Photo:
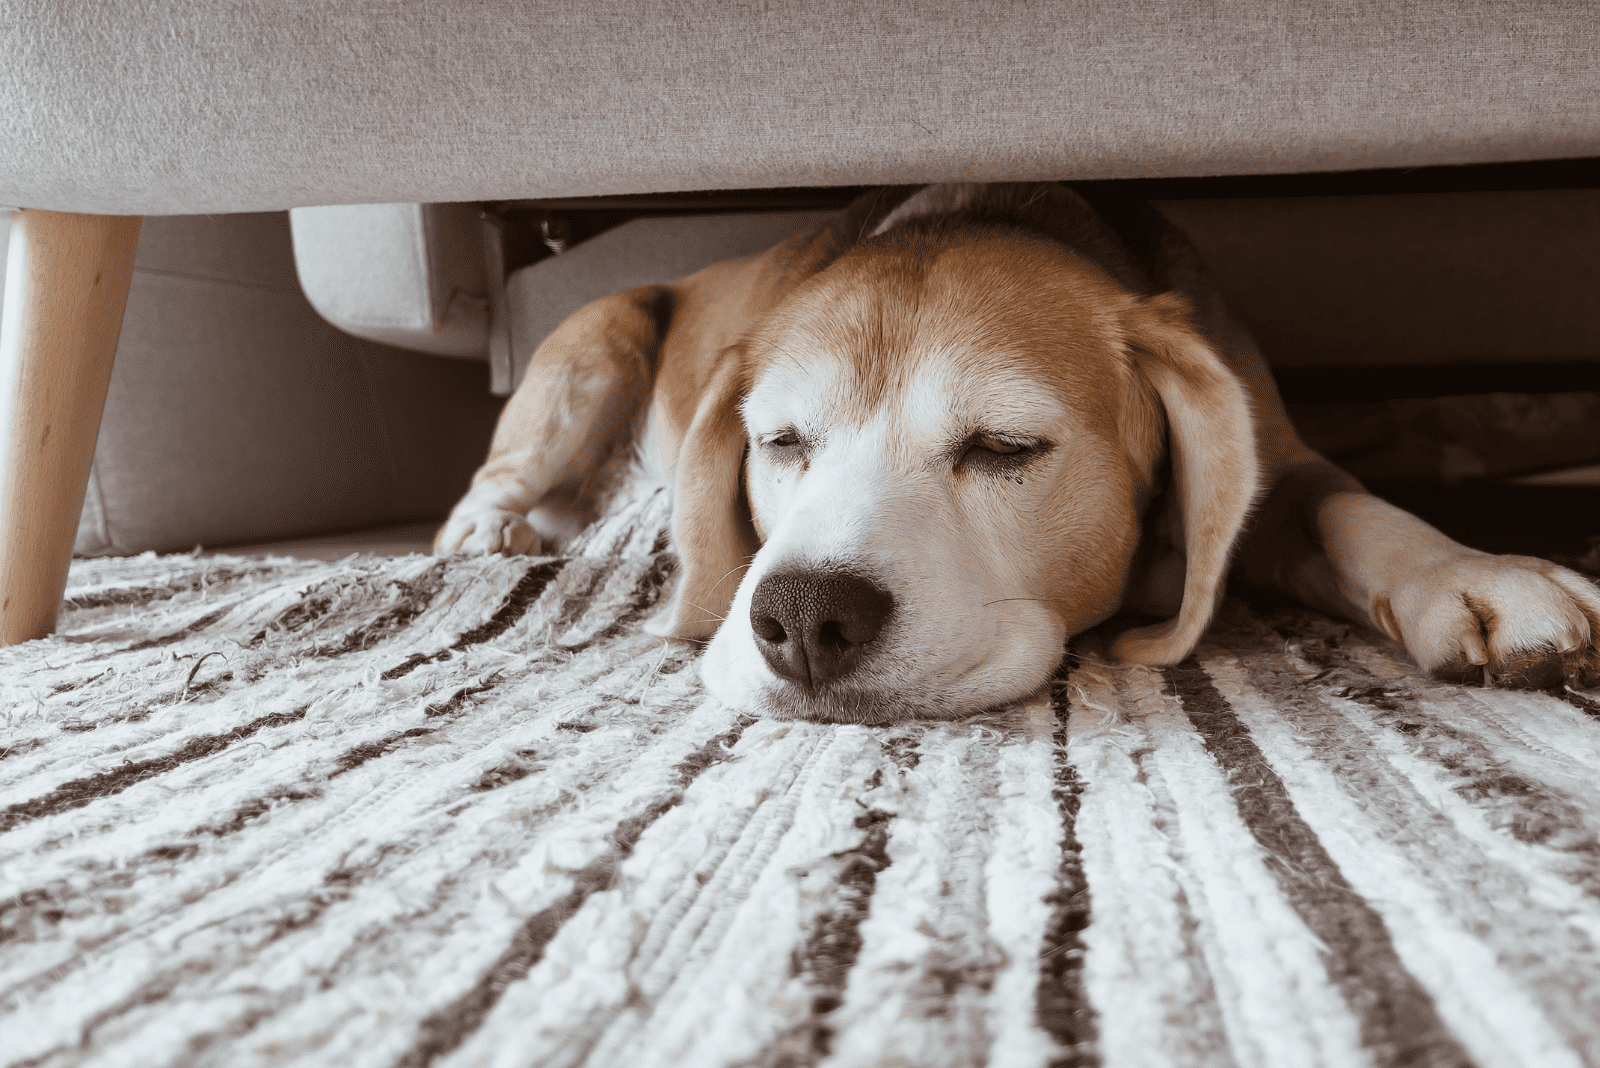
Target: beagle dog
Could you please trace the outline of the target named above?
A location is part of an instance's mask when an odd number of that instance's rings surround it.
[[[955,717],[1025,698],[1050,680],[1068,639],[1124,609],[1166,617],[1120,634],[1109,649],[1119,660],[1165,666],[1187,657],[1214,616],[1231,567],[1235,576],[1388,634],[1422,667],[1445,679],[1511,686],[1591,685],[1600,675],[1600,591],[1583,576],[1543,560],[1476,552],[1373,495],[1298,439],[1252,337],[1223,307],[1189,241],[1151,207],[1053,184],[892,187],[867,194],[818,231],[673,282],[620,292],[578,310],[542,344],[500,420],[488,460],[436,539],[436,552],[529,553],[569,535],[597,515],[609,471],[633,449],[672,486],[676,585],[654,629],[677,638],[709,641],[702,660],[705,683],[723,701],[770,717],[852,722]]]

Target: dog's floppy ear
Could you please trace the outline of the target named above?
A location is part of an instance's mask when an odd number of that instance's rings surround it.
[[[1253,414],[1243,385],[1192,324],[1188,302],[1175,292],[1141,300],[1131,313],[1128,336],[1139,368],[1155,389],[1165,409],[1169,432],[1172,479],[1181,521],[1186,568],[1182,602],[1178,617],[1161,624],[1137,628],[1124,633],[1113,645],[1112,654],[1118,659],[1151,665],[1173,664],[1188,655],[1209,623],[1224,593],[1230,555],[1256,498],[1260,480]]]
[[[745,390],[745,363],[743,345],[725,350],[700,401],[680,449],[672,523],[673,540],[680,559],[680,574],[668,620],[668,632],[676,638],[707,639],[716,631],[731,604],[746,565],[760,546],[743,497],[741,475],[747,438],[738,406]]]

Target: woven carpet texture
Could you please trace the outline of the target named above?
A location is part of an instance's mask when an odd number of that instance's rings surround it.
[[[352,557],[340,563],[158,555],[75,562],[60,634],[0,654],[0,1065],[629,1066],[1461,1066],[1555,1068],[1600,1065],[1600,703],[1591,695],[1468,690],[1421,677],[1390,643],[1311,613],[1229,606],[1195,658],[1169,671],[1110,666],[1078,642],[1048,693],[1019,707],[958,722],[866,727],[754,720],[703,695],[695,652],[641,631],[670,571],[664,494],[623,504],[560,558]]]

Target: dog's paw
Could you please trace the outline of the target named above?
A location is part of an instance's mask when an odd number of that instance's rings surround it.
[[[1401,642],[1419,666],[1448,681],[1520,688],[1546,689],[1566,684],[1584,688],[1600,683],[1600,590],[1583,576],[1547,561],[1528,557],[1475,554],[1455,556],[1410,575],[1389,597],[1379,597],[1372,610],[1377,623],[1392,637]]]
[[[542,548],[540,536],[524,515],[500,508],[482,507],[453,513],[435,539],[434,550],[436,554],[454,553],[518,555],[536,553]]]

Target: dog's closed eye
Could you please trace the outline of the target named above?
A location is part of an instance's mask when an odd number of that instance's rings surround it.
[[[756,444],[774,460],[778,462],[797,462],[803,459],[811,452],[812,444],[793,427],[785,427],[771,433],[760,435],[756,438]]]
[[[981,431],[971,435],[956,446],[954,468],[958,471],[969,469],[1007,473],[1032,462],[1052,448],[1052,444],[1046,441]]]

